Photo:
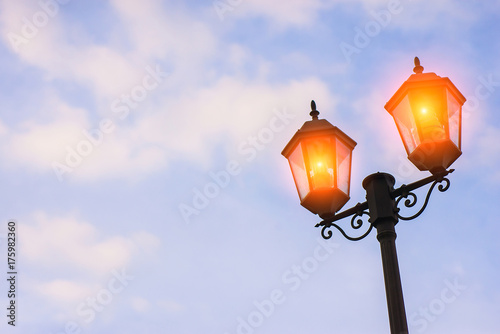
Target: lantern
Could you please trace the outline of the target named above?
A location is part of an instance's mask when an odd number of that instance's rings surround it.
[[[433,73],[424,73],[418,57],[415,57],[415,63],[414,74],[409,77],[386,104],[385,109],[393,116],[408,155],[408,159],[421,171],[429,170],[432,174],[441,172],[448,168],[461,154],[461,122],[462,106],[466,99],[448,78],[443,78]]]
[[[282,151],[282,155],[288,159],[298,193],[301,201],[301,205],[310,211],[321,216],[331,215],[339,210],[349,200],[352,151],[356,145],[354,141],[339,129],[323,119],[318,119],[318,113],[314,100],[311,104],[312,110],[310,114],[313,120],[305,122]]]

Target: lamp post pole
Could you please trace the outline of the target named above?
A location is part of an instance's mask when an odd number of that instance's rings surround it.
[[[394,189],[395,180],[392,175],[385,173],[375,173],[365,178],[363,182],[363,187],[365,188],[370,217],[369,221],[377,230],[377,238],[380,243],[385,285],[386,295],[391,333],[398,334],[408,334],[408,329],[400,275],[395,242],[396,237],[395,226],[398,221],[397,213],[398,211],[395,200],[392,198],[391,194]]]
[[[366,192],[366,201],[336,214],[322,216],[323,220],[315,226],[321,228],[321,234],[324,239],[330,239],[333,234],[330,228],[335,228],[345,237],[349,240],[356,241],[363,239],[371,232],[372,228],[377,229],[377,238],[380,243],[384,278],[391,334],[408,334],[408,329],[395,242],[396,237],[395,226],[400,219],[408,221],[419,217],[427,206],[432,192],[436,186],[441,193],[449,189],[450,182],[447,176],[455,170],[451,169],[435,173],[435,174],[407,185],[404,184],[394,190],[395,181],[394,177],[387,173],[375,173],[368,176],[364,179],[362,184]],[[417,212],[410,216],[401,215],[399,205],[402,200],[405,208],[414,208],[418,201],[417,195],[413,191],[421,188],[431,183],[421,207]],[[367,231],[358,236],[351,236],[336,222],[345,218],[351,217],[350,227],[354,230],[359,230],[365,225],[362,219],[364,215],[369,215]]]

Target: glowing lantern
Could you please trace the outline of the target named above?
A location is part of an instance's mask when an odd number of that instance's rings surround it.
[[[461,122],[462,106],[466,99],[448,78],[443,78],[433,73],[424,73],[418,57],[415,57],[415,65],[414,72],[387,103],[384,108],[393,116],[410,160],[419,170],[428,170],[432,173],[437,173],[446,169],[461,155]]]
[[[356,145],[354,141],[339,129],[323,119],[318,119],[318,113],[314,100],[311,104],[312,111],[310,113],[312,120],[304,123],[283,150],[282,154],[288,159],[300,199],[302,205],[310,211],[321,216],[331,215],[337,211],[349,200],[352,151]]]

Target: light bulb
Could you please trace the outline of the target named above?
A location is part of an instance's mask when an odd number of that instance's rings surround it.
[[[426,107],[422,107],[418,119],[419,117],[420,128],[421,126],[422,140],[425,141],[432,141],[441,140],[446,138],[446,134],[443,126],[439,120],[437,116],[433,110],[430,110]]]

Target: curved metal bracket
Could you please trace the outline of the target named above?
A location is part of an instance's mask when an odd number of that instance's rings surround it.
[[[396,218],[403,220],[411,220],[416,218],[421,215],[427,206],[432,192],[436,184],[444,182],[444,184],[439,184],[438,189],[441,193],[448,190],[450,186],[450,181],[446,176],[455,170],[451,169],[438,172],[428,177],[392,190],[390,194],[390,199],[395,201]],[[356,237],[347,234],[344,229],[334,222],[352,216],[350,225],[353,230],[358,230],[364,226],[363,215],[370,215],[368,201],[365,201],[339,213],[320,216],[324,219],[315,227],[322,227],[321,234],[324,239],[330,239],[333,234],[331,227],[335,228],[347,239],[353,241],[357,241],[366,237],[374,227],[369,220],[367,221],[368,227],[366,231],[361,235]],[[411,216],[402,216],[399,212],[400,210],[398,206],[402,199],[405,199],[404,203],[405,207],[410,208],[414,207],[418,201],[417,195],[413,191],[429,184],[431,184],[422,206],[418,212]]]
[[[428,191],[423,204],[421,208],[418,212],[411,216],[404,216],[400,215],[399,210],[399,205],[400,201],[404,198],[404,206],[408,208],[414,207],[418,201],[417,195],[411,191],[405,190],[405,184],[401,188],[402,192],[400,196],[396,198],[396,206],[398,207],[397,218],[404,220],[412,220],[416,218],[421,215],[427,206],[432,192],[435,187],[437,183],[445,182],[445,184],[439,184],[438,189],[440,192],[444,192],[449,189],[450,185],[449,179],[445,177],[440,177],[433,182],[430,187]]]
[[[347,239],[353,241],[357,241],[362,239],[366,237],[371,231],[373,227],[372,223],[367,222],[369,226],[366,232],[360,236],[356,237],[351,236],[346,233],[340,226],[332,222],[323,221],[315,226],[317,227],[322,226],[321,234],[324,239],[330,239],[334,233],[328,228],[334,227]],[[363,220],[362,215],[369,215],[368,211],[363,210],[355,213],[351,219],[351,228],[355,230],[359,229],[363,226],[365,222]]]

